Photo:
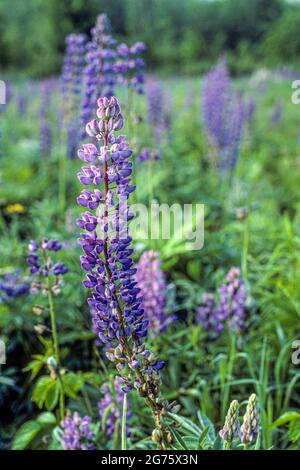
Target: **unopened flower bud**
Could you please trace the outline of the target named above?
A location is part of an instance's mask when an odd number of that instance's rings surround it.
[[[86,131],[88,135],[92,137],[96,137],[99,133],[98,127],[98,123],[96,119],[91,120],[86,126]]]
[[[240,434],[240,425],[238,420],[239,410],[239,405],[237,401],[238,400],[235,400],[231,402],[231,403],[225,419],[225,423],[223,427],[219,432],[220,437],[226,442],[229,443],[236,437],[239,438]]]
[[[243,444],[249,444],[253,443],[256,439],[259,432],[260,422],[258,406],[257,402],[257,398],[255,394],[252,394],[249,399],[246,410],[246,412],[243,418],[243,423],[241,429],[241,440]]]

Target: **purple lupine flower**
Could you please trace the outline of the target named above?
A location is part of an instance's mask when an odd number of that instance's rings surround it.
[[[30,280],[27,278],[21,278],[20,271],[19,269],[14,272],[10,272],[0,275],[0,304],[3,304],[14,298],[16,298],[28,293],[30,290]]]
[[[82,34],[71,34],[66,37],[66,48],[61,77],[62,106],[63,118],[63,125],[66,129],[67,135],[67,153],[68,157],[73,158],[75,157],[77,146],[78,148],[78,132],[79,106],[81,97],[83,77],[83,71],[85,62],[86,40],[86,36]]]
[[[137,265],[137,271],[136,275],[137,285],[140,289],[143,298],[142,305],[146,316],[149,321],[149,328],[154,336],[166,329],[168,325],[174,321],[174,316],[170,316],[166,315],[166,290],[167,288],[165,276],[161,268],[161,261],[159,257],[159,253],[152,251],[146,251],[141,257]]]
[[[86,45],[86,65],[84,69],[84,96],[82,104],[81,122],[83,126],[94,117],[94,112],[96,105],[97,97],[102,96],[110,97],[113,93],[113,88],[116,80],[115,75],[114,62],[116,58],[117,54],[115,50],[115,41],[110,34],[110,22],[106,14],[102,14],[97,17],[96,25],[91,31],[92,40]],[[82,138],[86,137],[86,132],[82,132]]]
[[[91,426],[91,418],[88,416],[84,416],[82,419],[77,412],[74,412],[73,417],[67,416],[63,422],[62,420],[61,426],[63,429],[62,443],[65,450],[95,450],[96,448],[94,443],[95,435],[92,431]]]
[[[232,171],[235,167],[239,154],[246,116],[245,107],[240,95],[235,93],[232,89],[228,70],[225,61],[221,60],[214,69],[213,69],[205,76],[203,84],[202,103],[204,127],[210,141],[218,156],[218,165],[222,172]]]
[[[49,257],[49,252],[57,252],[62,249],[62,245],[55,239],[48,240],[47,238],[43,238],[40,244],[33,240],[28,244],[28,252],[27,263],[30,267],[29,270],[30,274],[39,276],[40,275],[47,277],[52,273],[55,277],[57,286],[62,283],[60,276],[64,276],[68,272],[68,268],[62,262],[58,262],[55,264],[53,264],[53,260]]]
[[[161,156],[160,151],[156,149],[153,150],[147,147],[143,147],[140,152],[138,156],[137,155],[136,160],[140,162],[151,161],[155,161],[160,160]]]
[[[51,152],[52,146],[52,129],[49,117],[49,112],[51,104],[52,97],[54,86],[54,82],[50,79],[42,81],[40,89],[41,95],[41,99],[39,112],[40,136],[39,134],[40,144],[40,150],[41,156],[49,156]]]
[[[202,302],[198,308],[197,311],[197,323],[201,324],[204,329],[207,330],[210,328],[211,322],[211,317],[215,309],[216,305],[216,301],[214,295],[210,293],[204,293],[202,297]]]
[[[114,381],[114,388],[113,392],[108,384],[102,385],[101,390],[103,396],[98,404],[100,421],[102,424],[103,430],[109,438],[113,436],[116,430],[116,429],[120,428],[122,416],[122,411],[124,396],[124,392],[122,389],[123,384],[121,379],[118,376]],[[128,402],[127,407],[127,426],[126,433],[128,438],[130,435],[130,430],[129,426],[128,421],[132,415],[130,408],[130,404]],[[104,416],[105,418],[105,422],[103,422]]]
[[[50,123],[48,119],[44,118],[42,118],[40,122],[40,152],[41,156],[45,157],[50,155],[52,147],[52,131]]]
[[[147,86],[146,91],[148,107],[148,120],[152,130],[155,141],[160,142],[164,130],[163,109],[163,91],[161,85],[158,81],[151,77],[147,82]]]
[[[114,65],[114,70],[118,77],[118,82],[126,88],[131,89],[140,94],[144,94],[144,85],[145,79],[143,71],[145,67],[145,61],[139,56],[147,50],[143,42],[137,42],[130,47],[124,43],[118,44],[117,51],[118,57]]]
[[[98,98],[97,118],[86,124],[86,132],[100,143],[97,152],[97,165],[85,166],[78,177],[82,184],[91,186],[91,191],[99,190],[103,195],[96,210],[86,213],[78,220],[78,224],[85,229],[79,240],[85,254],[81,258],[81,263],[87,274],[83,284],[91,293],[88,301],[92,317],[93,330],[97,333],[99,343],[105,346],[107,358],[114,363],[120,375],[120,383],[123,393],[129,393],[134,386],[141,397],[145,397],[147,404],[150,408],[155,422],[155,442],[160,444],[161,448],[167,448],[172,440],[172,435],[163,421],[163,417],[167,412],[177,410],[174,404],[161,399],[159,371],[165,366],[164,361],[159,360],[144,346],[149,322],[145,317],[139,288],[135,279],[136,271],[132,258],[131,238],[128,234],[128,223],[133,217],[128,205],[128,198],[135,188],[131,183],[132,164],[129,160],[132,153],[123,134],[116,137],[115,133],[123,128],[124,121],[118,100],[114,96]],[[79,151],[79,157],[88,163],[91,153],[94,155],[93,143]],[[101,190],[92,186],[101,185]],[[96,218],[97,224],[93,230]],[[85,195],[89,199],[89,195]]]
[[[86,36],[83,34],[71,34],[66,37],[66,48],[61,77],[61,85],[60,90],[62,94],[63,105],[63,109],[66,119],[69,120],[74,113],[78,113],[78,107],[82,85],[82,77],[85,60],[85,50]]]
[[[197,310],[197,322],[202,325],[204,329],[208,331],[211,336],[215,337],[222,333],[226,325],[232,330],[237,331],[242,331],[245,327],[247,294],[245,282],[241,277],[240,270],[239,268],[231,268],[226,277],[225,283],[220,286],[218,290],[219,301],[217,301],[214,295],[205,293],[201,304]]]

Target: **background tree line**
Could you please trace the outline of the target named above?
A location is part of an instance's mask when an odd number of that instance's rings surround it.
[[[34,76],[59,73],[64,49],[64,37],[71,32],[84,32],[88,33],[98,13],[106,12],[111,19],[114,34],[119,40],[123,39],[130,43],[136,40],[143,40],[148,47],[147,62],[150,67],[162,69],[167,72],[186,73],[198,73],[207,69],[225,51],[233,71],[240,73],[249,72],[260,63],[267,66],[290,65],[297,66],[300,62],[300,3],[280,0],[81,0],[2,0],[0,6],[0,59],[1,69],[8,71],[21,70]]]

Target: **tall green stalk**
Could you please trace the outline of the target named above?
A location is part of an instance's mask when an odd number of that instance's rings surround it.
[[[56,318],[52,294],[51,290],[51,286],[49,276],[47,280],[48,300],[50,313],[50,315],[52,338],[53,347],[55,360],[57,364],[58,368],[58,372],[57,376],[60,386],[60,399],[59,401],[60,405],[60,409],[61,419],[64,419],[65,415],[65,404],[64,389],[62,380],[60,374],[60,358],[58,338],[56,322]]]

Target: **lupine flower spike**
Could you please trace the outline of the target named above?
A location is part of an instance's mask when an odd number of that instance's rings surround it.
[[[260,421],[258,405],[257,400],[257,396],[254,394],[252,394],[249,399],[247,406],[246,412],[243,418],[243,423],[241,429],[241,442],[246,445],[254,443],[258,435],[260,426]]]
[[[82,419],[77,412],[74,412],[73,416],[67,416],[61,424],[63,430],[62,443],[65,450],[94,450],[95,446],[94,442],[95,436],[91,429],[91,418],[88,416],[84,416]]]
[[[96,26],[91,30],[92,40],[87,44],[85,57],[86,63],[84,71],[84,96],[82,104],[81,122],[83,126],[93,117],[96,105],[97,96],[105,96],[110,97],[113,93],[113,89],[115,82],[115,72],[114,64],[117,54],[115,50],[115,41],[110,34],[110,22],[106,14],[102,14],[97,17]],[[82,131],[82,138],[86,137],[86,133]]]
[[[223,174],[233,171],[236,165],[238,159],[242,137],[245,125],[246,115],[246,109],[240,95],[234,92],[231,87],[229,72],[227,68],[225,60],[221,60],[214,69],[209,72],[204,79],[203,87],[202,102],[204,127],[209,139],[216,154],[217,161],[217,165]]]
[[[161,401],[159,388],[160,380],[158,371],[164,367],[164,362],[159,360],[146,348],[144,343],[148,328],[148,321],[145,317],[142,302],[135,278],[136,270],[133,266],[131,240],[128,234],[128,221],[133,217],[128,206],[128,199],[135,187],[130,184],[130,178],[132,171],[132,164],[129,160],[131,153],[124,135],[115,136],[115,132],[123,128],[124,121],[118,100],[114,97],[98,99],[97,117],[86,125],[86,133],[99,141],[99,148],[92,144],[84,144],[78,153],[79,157],[87,163],[78,174],[79,181],[84,185],[95,188],[88,190],[83,190],[78,199],[78,203],[89,210],[83,213],[77,224],[86,231],[81,234],[79,242],[85,253],[81,258],[81,265],[88,273],[83,285],[92,292],[88,300],[93,318],[93,324],[101,343],[105,344],[107,350],[106,355],[114,363],[122,378],[122,389],[126,394],[134,387],[144,397],[154,416],[160,446],[166,448],[172,437],[163,424],[163,415],[169,407],[168,403]]]
[[[225,423],[223,427],[219,432],[220,437],[228,444],[232,442],[234,438],[240,438],[240,434],[239,413],[239,404],[237,400],[231,401],[231,403],[225,419]]]
[[[143,299],[142,304],[147,318],[149,322],[149,327],[153,336],[155,336],[159,333],[164,331],[170,323],[171,323],[176,319],[172,316],[166,316],[166,290],[167,288],[165,276],[161,268],[161,261],[159,257],[159,253],[152,251],[146,251],[141,257],[137,266],[137,272],[136,276],[137,284],[141,291],[141,295]]]
[[[208,331],[211,337],[216,337],[225,330],[226,323],[230,330],[238,332],[242,331],[245,327],[246,317],[246,311],[247,293],[245,281],[241,277],[241,273],[239,268],[234,267],[229,270],[224,283],[218,288],[218,302],[213,294],[205,293],[203,296],[202,302],[198,309],[197,319],[204,329]]]

